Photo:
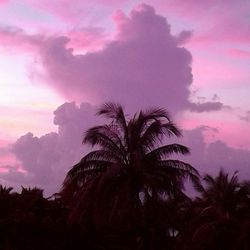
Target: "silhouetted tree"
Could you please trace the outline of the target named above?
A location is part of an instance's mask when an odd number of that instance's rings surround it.
[[[204,202],[217,208],[220,212],[224,214],[228,217],[233,216],[241,216],[244,212],[244,211],[249,205],[250,185],[246,182],[240,182],[238,178],[238,174],[236,171],[230,178],[228,173],[226,173],[221,169],[219,173],[215,178],[210,175],[206,175],[203,179],[205,183],[205,188],[201,186],[198,190],[201,194]]]
[[[230,250],[243,249],[249,249],[250,247],[248,237],[249,237],[250,201],[250,187],[248,182],[241,182],[238,180],[237,171],[231,177],[221,169],[218,176],[214,177],[210,175],[205,175],[204,179],[205,187],[201,186],[197,189],[202,197],[195,200],[194,205],[195,211],[193,215],[193,218],[182,235],[183,249],[226,249]]]
[[[90,128],[86,133],[83,142],[88,143],[99,148],[85,155],[80,162],[74,166],[68,173],[63,184],[62,194],[66,197],[70,197],[73,204],[71,220],[79,221],[83,224],[90,223],[97,229],[105,225],[114,229],[125,230],[129,232],[136,231],[143,226],[142,217],[142,212],[143,202],[141,197],[154,197],[159,199],[163,196],[172,197],[182,194],[184,187],[184,180],[190,178],[193,183],[199,183],[198,171],[190,165],[180,160],[173,160],[169,158],[173,153],[181,154],[185,154],[189,153],[189,149],[182,145],[176,143],[160,146],[164,139],[170,137],[181,137],[181,132],[171,120],[167,112],[163,109],[152,109],[135,114],[133,118],[127,120],[122,107],[120,105],[112,103],[106,103],[99,109],[98,114],[110,119],[110,123]]]

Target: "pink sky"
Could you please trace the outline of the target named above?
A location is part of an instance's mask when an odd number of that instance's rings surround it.
[[[82,132],[97,121],[94,115],[95,107],[106,101],[116,101],[122,103],[129,113],[151,106],[159,106],[168,109],[174,119],[184,131],[183,141],[193,149],[190,160],[198,170],[214,172],[220,167],[231,170],[237,166],[243,175],[250,174],[246,163],[250,161],[250,103],[249,99],[250,93],[250,20],[249,16],[250,2],[245,0],[204,1],[186,0],[146,0],[143,5],[138,1],[95,0],[91,1],[47,0],[6,0],[0,2],[0,166],[0,182],[17,187],[21,185],[41,186],[48,193],[57,191],[67,170],[86,152],[86,148],[80,145]]]

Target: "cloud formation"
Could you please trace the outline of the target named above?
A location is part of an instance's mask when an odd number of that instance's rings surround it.
[[[38,186],[46,189],[46,193],[50,193],[58,191],[62,181],[70,167],[78,161],[88,149],[81,144],[84,131],[91,126],[96,123],[96,119],[94,115],[95,108],[89,105],[90,104],[83,103],[79,106],[72,102],[73,103],[65,103],[59,107],[54,112],[54,124],[58,126],[58,133],[52,132],[39,137],[35,136],[30,132],[20,137],[12,146],[12,152],[20,164],[20,166],[9,166],[8,171],[4,173],[0,174],[0,178],[10,183],[16,187],[22,185]]]
[[[51,80],[50,84],[53,86],[67,98],[71,100],[86,101],[93,103],[100,103],[108,101],[119,101],[131,110],[139,110],[145,102],[150,106],[160,106],[167,107],[173,114],[188,107],[194,108],[194,104],[190,105],[189,100],[190,91],[189,89],[192,82],[192,76],[191,67],[192,57],[188,50],[180,46],[185,40],[190,37],[190,32],[183,32],[176,36],[171,35],[170,27],[165,18],[157,14],[153,7],[143,4],[138,6],[131,11],[129,17],[120,11],[113,16],[117,26],[117,35],[115,39],[107,44],[102,50],[82,55],[74,55],[72,49],[67,48],[68,38],[64,37],[60,37],[53,39],[48,39],[41,51],[41,60],[48,75]],[[197,109],[200,112],[214,110],[219,110],[222,106],[218,103],[209,103],[200,105]]]
[[[210,102],[198,103],[189,103],[188,107],[190,110],[191,111],[200,113],[202,112],[206,112],[220,110],[224,107],[223,103],[217,101],[215,102],[208,101]]]
[[[240,119],[247,122],[250,122],[250,109],[249,112],[248,110],[244,116],[240,116]]]
[[[8,26],[0,25],[0,46],[4,48],[8,48],[15,49],[22,52],[33,52],[39,48],[43,42],[45,38],[43,35],[29,35],[22,29],[18,27],[12,26]]]
[[[21,29],[13,27],[1,27],[0,34],[2,45],[15,47],[33,53],[40,58],[40,62],[44,68],[48,85],[64,96],[68,101],[86,102],[98,104],[108,101],[120,102],[133,111],[140,109],[146,102],[148,106],[159,106],[166,107],[173,114],[186,108],[196,112],[201,112],[222,109],[223,104],[218,102],[201,103],[196,104],[189,101],[192,78],[192,71],[191,67],[192,57],[189,51],[180,45],[191,37],[191,32],[185,31],[173,36],[166,18],[157,14],[152,6],[141,4],[133,9],[128,16],[119,10],[113,17],[117,27],[116,37],[111,41],[106,41],[102,30],[95,28],[70,31],[67,36],[57,36],[31,35],[26,33]],[[79,50],[89,51],[85,54],[78,54]]]
[[[58,126],[58,132],[50,133],[40,137],[36,137],[32,133],[28,133],[18,139],[12,146],[12,151],[15,155],[19,163],[15,166],[5,166],[4,172],[0,173],[0,178],[6,185],[10,185],[18,188],[22,185],[27,186],[37,186],[45,189],[45,194],[48,195],[59,191],[60,187],[65,176],[70,167],[80,160],[91,148],[81,144],[84,132],[91,126],[104,122],[94,117],[95,107],[85,103],[78,106],[74,103],[65,103],[56,109],[54,113],[54,124]],[[191,155],[183,157],[183,160],[190,163],[201,172],[201,174],[207,173],[216,174],[221,167],[230,172],[239,170],[240,176],[245,179],[250,178],[248,167],[250,160],[250,150],[237,149],[230,147],[222,141],[217,141],[210,143],[205,143],[206,132],[216,132],[216,130],[203,126],[190,130],[183,130],[184,137],[180,139],[180,143],[190,147],[191,151]]]
[[[60,37],[48,40],[41,52],[41,60],[51,80],[52,85],[65,96],[70,99],[80,101],[84,100],[94,103],[101,103],[107,101],[119,101],[129,107],[129,109],[139,109],[146,101],[149,106],[156,105],[167,107],[173,112],[179,111],[185,107],[188,102],[189,91],[189,87],[192,81],[191,66],[192,55],[184,48],[180,47],[179,48],[175,37],[170,34],[170,27],[165,18],[156,14],[152,7],[145,5],[141,5],[130,12],[129,18],[121,12],[115,16],[118,34],[115,40],[109,43],[100,51],[86,54],[87,55],[73,55],[72,50],[66,48],[68,39],[64,37]]]
[[[239,1],[229,0],[214,1],[208,0],[199,1],[193,0],[186,1],[184,0],[177,0],[175,1],[167,1],[159,3],[158,7],[160,6],[167,11],[169,9],[175,12],[182,18],[190,21],[199,20],[201,24],[198,28],[195,33],[194,40],[199,42],[206,43],[222,42],[245,43],[249,43],[250,39],[249,21],[250,2],[245,0],[237,0]]]
[[[222,141],[218,140],[211,143],[205,143],[205,133],[212,129],[205,126],[201,126],[191,130],[184,130],[184,136],[182,142],[185,145],[189,146],[191,150],[191,155],[186,158],[187,162],[188,161],[202,173],[200,174],[209,173],[214,175],[218,173],[219,169],[222,168],[226,171],[232,173],[237,170],[239,172],[239,176],[243,179],[250,179],[249,167],[250,157],[250,150],[243,149],[237,148],[232,148]]]
[[[102,28],[98,27],[87,27],[75,28],[67,31],[67,37],[60,37],[53,35],[49,36],[44,34],[30,34],[26,33],[23,29],[15,26],[8,26],[0,25],[0,45],[1,47],[21,52],[30,53],[36,57],[38,57],[40,51],[44,51],[45,48],[50,45],[52,40],[57,40],[64,39],[67,44],[66,48],[74,48],[74,52],[77,53],[78,51],[83,52],[100,50],[106,42],[107,36]]]

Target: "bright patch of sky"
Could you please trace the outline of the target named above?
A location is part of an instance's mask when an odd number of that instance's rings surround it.
[[[24,28],[25,26],[25,30],[32,33],[32,32],[36,32],[38,27],[40,28],[38,29],[50,29],[50,25],[52,22],[54,27],[55,26],[59,29],[63,27],[61,22],[56,18],[52,15],[40,9],[34,7],[25,3],[24,1],[17,0],[13,0],[8,4],[6,4],[0,7],[0,25],[13,26]]]
[[[30,59],[23,55],[4,55],[3,52],[0,56],[1,60],[0,61],[0,111],[1,115],[0,120],[2,133],[4,130],[5,137],[15,137],[27,132],[30,128],[39,135],[56,129],[52,122],[54,109],[64,101],[54,92],[50,89],[34,82],[30,78],[26,66],[30,63]]]

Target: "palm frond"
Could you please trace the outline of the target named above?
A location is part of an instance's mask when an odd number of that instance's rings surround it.
[[[147,149],[149,149],[153,148],[158,141],[161,141],[162,133],[162,125],[160,121],[155,121],[149,125],[144,132],[139,140],[138,144]]]
[[[172,154],[174,153],[179,154],[187,154],[190,152],[188,147],[187,149],[187,147],[180,144],[174,143],[175,144],[170,144],[160,147],[159,147],[148,153],[145,157],[145,159],[151,159],[149,158],[158,159],[162,159],[163,157],[167,157]]]
[[[203,179],[207,185],[212,186],[216,185],[215,184],[215,180],[211,175],[207,174],[206,174]]]
[[[181,192],[184,188],[183,182],[181,178],[179,176],[178,179],[176,175],[173,170],[172,173],[163,168],[159,168],[152,171],[145,171],[144,174],[144,180],[148,187],[152,188],[156,190],[162,194],[165,193],[169,195],[174,193]]]
[[[120,151],[120,155],[123,156],[124,160],[126,158],[127,144],[126,139],[124,139],[120,131],[119,130],[118,126],[113,124],[108,125],[104,126],[103,125],[104,130],[103,133],[107,136],[119,147]]]
[[[199,176],[199,174],[197,170],[189,164],[185,162],[178,160],[162,160],[157,162],[157,165],[160,166],[168,168],[176,169],[186,171],[188,173],[190,173]]]
[[[73,166],[69,172],[67,174],[62,186],[62,190],[72,189],[73,188],[76,192],[78,188],[82,186],[87,182],[92,179],[104,172],[110,165],[111,167],[113,163],[108,161],[98,160],[91,160],[85,161],[83,158],[80,162]]]
[[[150,109],[149,109],[144,112],[143,113],[146,118],[147,116],[147,120],[152,120],[152,119],[154,120],[162,118],[167,120],[168,121],[172,120],[170,119],[170,115],[169,114],[165,109],[161,108],[152,108]]]
[[[101,106],[97,113],[97,115],[105,116],[106,117],[115,121],[122,130],[123,131],[125,144],[127,145],[129,140],[128,139],[128,130],[126,118],[124,113],[123,108],[120,104],[112,103],[108,102],[110,103],[105,103],[105,104]]]
[[[123,109],[121,105],[116,103],[108,102],[109,103],[105,103],[98,109],[97,114],[98,115],[102,115],[108,118],[112,119],[116,119],[117,117],[117,113],[118,113],[122,110],[123,113]]]
[[[161,160],[160,162],[159,160],[156,166],[160,167],[164,167],[165,169],[171,173],[171,171],[174,171],[175,175],[183,179],[190,179],[191,182],[196,185],[200,183],[200,178],[198,171],[193,167],[189,164],[179,160]]]
[[[122,158],[113,153],[112,151],[100,149],[101,150],[96,150],[92,151],[85,156],[84,157],[83,159],[86,161],[93,160],[102,160],[112,162],[121,162],[122,164]]]
[[[109,136],[110,132],[109,129],[105,126],[95,126],[97,127],[93,127],[86,131],[85,136],[83,142],[91,144],[93,146],[97,145],[102,147],[103,148],[110,150],[115,154],[119,155],[120,151],[121,153],[121,148],[119,147],[119,143],[117,146],[117,141],[114,141],[114,138],[110,138]]]
[[[163,134],[169,136],[169,137],[173,136],[180,137],[182,136],[181,130],[172,122],[169,122],[162,125]]]
[[[79,173],[89,174],[102,172],[106,170],[108,168],[106,167],[112,166],[113,162],[104,160],[85,160],[85,158],[84,158],[79,162],[81,163],[76,164],[68,173],[68,175],[76,175]]]
[[[197,182],[199,183],[193,183],[193,186],[194,188],[197,192],[202,194],[205,193],[205,189],[203,185],[202,186],[201,182]]]

